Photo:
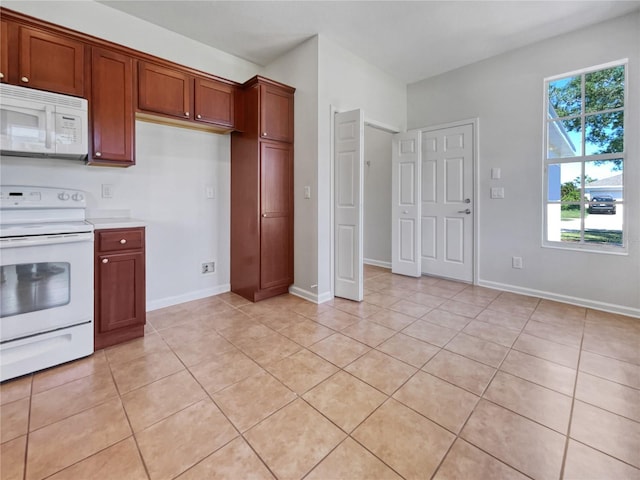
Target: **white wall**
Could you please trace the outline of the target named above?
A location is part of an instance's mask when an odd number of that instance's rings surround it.
[[[640,316],[640,188],[640,153],[638,132],[640,128],[640,12],[511,52],[408,86],[408,128],[414,128],[479,117],[479,204],[475,207],[479,217],[479,279],[482,284]],[[629,96],[627,106],[626,145],[627,151],[625,205],[628,215],[625,227],[629,242],[628,255],[622,256],[542,248],[542,162],[543,78],[624,58],[629,58]],[[489,200],[490,186],[504,186],[505,200]],[[514,255],[523,257],[524,269],[511,269],[511,259]],[[490,180],[490,167],[502,168],[502,181]]]
[[[364,224],[363,228],[364,246],[364,259],[367,263],[391,268],[391,196],[392,186],[391,182],[392,170],[391,164],[392,154],[392,134],[383,130],[369,126],[365,126],[364,143]]]
[[[1,182],[75,188],[88,191],[88,207],[93,210],[129,210],[131,215],[147,221],[147,308],[152,309],[229,290],[229,231],[230,137],[136,121],[136,165],[126,169],[96,167],[65,161],[2,158],[0,164]],[[242,82],[263,71],[261,67],[92,1],[66,2],[3,1],[3,6],[47,21],[83,32],[223,77]],[[100,186],[104,183],[113,184],[116,189],[112,200],[100,199]],[[200,263],[216,260],[216,274],[200,275]],[[205,185],[215,185],[216,200],[205,199]]]
[[[341,111],[358,108],[364,109],[366,118],[402,130],[406,121],[406,90],[404,82],[397,80],[320,35],[294,49],[266,67],[264,75],[296,87],[295,109],[295,283],[291,291],[308,299],[321,302],[332,298],[331,285],[331,263],[332,231],[331,227],[332,197],[331,158],[333,148],[331,136],[331,106]],[[306,200],[302,197],[305,184],[311,186],[311,200]]]
[[[294,160],[294,284],[291,291],[316,302],[316,289],[318,269],[317,258],[318,233],[317,226],[318,196],[317,164],[318,153],[318,37],[314,37],[266,66],[265,76],[295,87]],[[304,199],[304,186],[311,187],[311,199]]]
[[[87,192],[87,207],[97,216],[109,215],[111,211],[121,214],[128,211],[132,217],[145,220],[148,224],[146,232],[147,303],[149,310],[229,290],[230,136],[220,135],[136,121],[137,139],[136,166],[125,169],[93,167],[69,160],[34,159],[3,157],[0,166],[0,175],[3,184],[33,185],[80,189]],[[201,275],[200,270],[201,262],[216,261],[216,273]],[[101,184],[114,185],[113,199],[101,199]],[[206,199],[205,186],[214,186],[216,199]]]
[[[318,296],[321,302],[332,297],[331,285],[332,237],[332,171],[331,166],[333,146],[331,136],[331,106],[340,112],[358,108],[363,110],[366,119],[390,126],[399,131],[404,131],[406,123],[406,84],[361,59],[325,37],[319,35],[318,120],[318,217],[317,221],[318,235]]]

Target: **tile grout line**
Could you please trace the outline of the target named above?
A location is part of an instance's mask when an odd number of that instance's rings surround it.
[[[586,327],[586,309],[585,311],[585,323],[583,323],[582,333],[578,358],[573,388],[573,392],[570,411],[569,415],[569,419],[565,441],[561,466],[560,479],[564,478],[567,457],[570,439],[571,439],[571,429],[573,422],[573,416],[576,399],[577,386],[578,382],[580,363],[582,354],[582,350],[584,342],[584,338]]]
[[[34,375],[30,374],[30,383],[29,406],[28,410],[27,431],[25,437],[25,450],[24,455],[23,474],[22,476],[23,480],[26,480],[27,475],[28,459],[29,446],[31,419],[31,414],[33,395],[33,387]]]
[[[523,326],[518,336],[504,356],[497,367],[493,367],[495,370],[483,390],[476,403],[456,435],[456,437],[445,454],[440,461],[432,477],[433,479],[437,474],[454,445],[459,439],[466,442],[507,466],[530,478],[531,477],[518,469],[481,448],[480,446],[476,445],[461,437],[461,435],[470,419],[475,411],[478,405],[483,400],[488,401],[490,400],[484,398],[484,396],[499,371],[502,365],[511,351],[513,346],[524,330],[535,310],[534,309]],[[539,299],[536,304],[536,308],[539,303]],[[450,341],[451,341],[456,337],[454,336]],[[500,297],[499,294],[496,299]],[[488,307],[483,310],[484,312]]]

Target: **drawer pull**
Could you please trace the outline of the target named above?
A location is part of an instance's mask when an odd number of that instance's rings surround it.
[[[123,245],[127,243],[127,240],[125,239],[121,239],[120,241],[120,245],[121,244]]]
[[[23,76],[22,78],[21,76],[21,81],[25,83],[28,83],[29,82],[29,78],[25,76]]]
[[[106,258],[104,258],[103,260],[102,258],[102,263],[105,264],[109,262],[110,261]]]

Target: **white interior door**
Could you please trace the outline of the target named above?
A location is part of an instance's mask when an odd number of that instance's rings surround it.
[[[364,157],[363,153],[364,123],[362,112],[357,110],[336,114],[334,120],[335,142],[335,180],[334,245],[335,266],[334,296],[359,301],[363,300],[363,173]]]
[[[473,240],[474,236],[473,179],[473,163],[474,145],[472,124],[422,132],[422,243],[421,247],[422,263],[422,273],[469,282],[473,282]]]
[[[394,135],[392,145],[392,272],[405,275],[417,277],[421,275],[421,260],[420,256],[421,238],[421,230],[420,226],[421,210],[421,131],[416,130]]]

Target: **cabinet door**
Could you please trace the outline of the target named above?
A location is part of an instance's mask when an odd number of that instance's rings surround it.
[[[192,114],[190,110],[192,77],[180,71],[144,62],[138,62],[138,105],[139,109],[173,116],[185,119],[190,119]]]
[[[194,101],[195,119],[199,121],[224,126],[232,127],[234,124],[234,100],[235,88],[231,85],[206,79],[196,78],[195,81]]]
[[[260,85],[260,134],[261,138],[266,139],[290,142],[293,141],[294,112],[293,105],[293,94],[290,93],[271,85]]]
[[[132,96],[133,84],[133,58],[108,50],[93,47],[92,54],[92,79],[91,100],[92,131],[93,139],[90,163],[107,163],[112,160],[118,165],[135,163],[134,156],[134,113]]]
[[[144,268],[144,251],[127,253],[98,255],[96,263],[96,311],[98,319],[96,327],[98,333],[105,333],[118,329],[144,323],[145,293]]]
[[[8,47],[8,23],[1,19],[0,24],[0,82],[6,82],[9,80],[8,67],[9,64],[8,59],[9,48]]]
[[[79,96],[84,96],[84,44],[70,38],[25,27],[20,27],[19,67],[18,74],[19,84],[39,89]]]
[[[261,159],[260,163],[261,173],[261,209],[260,242],[261,246],[260,259],[260,288],[264,289],[291,284],[293,277],[293,233],[292,229],[293,207],[293,150],[291,145],[280,143],[262,141],[260,149]]]

